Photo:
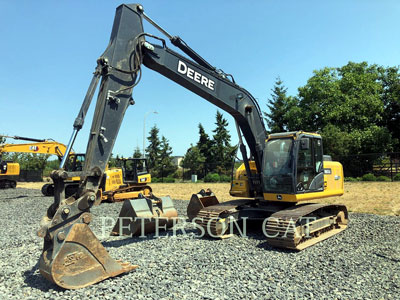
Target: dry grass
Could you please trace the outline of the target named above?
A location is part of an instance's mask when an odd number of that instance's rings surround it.
[[[385,215],[395,215],[400,216],[400,182],[345,182],[345,191],[344,196],[321,199],[321,202],[328,203],[341,203],[347,206],[348,210],[354,212],[371,213]]]
[[[338,203],[346,205],[349,211],[354,212],[371,213],[385,215],[400,215],[400,182],[349,182],[345,184],[345,194],[340,197],[336,197],[321,199],[320,202],[333,204]],[[176,183],[174,184],[160,183],[151,184],[154,194],[159,197],[169,195],[174,199],[189,200],[192,194],[199,192],[201,188],[210,188],[217,196],[220,201],[226,201],[232,199],[229,193],[230,183]],[[30,183],[20,182],[17,187],[25,188],[40,189],[44,183]]]

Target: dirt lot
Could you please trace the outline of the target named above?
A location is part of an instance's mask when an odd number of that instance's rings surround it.
[[[370,213],[384,215],[400,215],[400,182],[349,182],[345,184],[345,194],[340,197],[334,197],[325,199],[321,199],[321,202],[328,203],[338,203],[345,204],[350,212]],[[169,195],[174,199],[189,200],[192,193],[196,193],[203,188],[210,188],[217,196],[219,200],[224,201],[232,199],[229,193],[230,183],[176,183],[174,184],[152,183],[153,193],[157,196],[162,196]],[[39,182],[32,183],[20,182],[17,187],[26,188],[40,189],[44,183]]]

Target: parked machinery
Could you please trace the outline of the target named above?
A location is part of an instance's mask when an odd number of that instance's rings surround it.
[[[4,144],[0,145],[0,156],[4,153],[31,153],[40,154],[55,155],[61,160],[65,152],[66,148],[64,144],[51,140],[16,136],[0,136],[2,137],[11,138],[17,140],[29,141],[32,143],[8,144]],[[84,155],[71,152],[68,160],[69,162],[65,167],[70,171],[74,171],[78,168],[81,168],[84,161]],[[65,182],[66,186],[66,191],[67,195],[72,195],[77,188],[79,181],[79,176],[74,178],[70,178]],[[53,196],[54,186],[50,183],[48,184],[44,184],[41,190],[44,196]]]
[[[119,158],[117,161],[117,168],[112,168],[105,172],[105,175],[101,184],[100,187],[102,191],[102,197],[103,201],[114,202],[119,202],[128,199],[138,198],[140,193],[144,196],[151,196],[152,190],[148,184],[151,183],[151,176],[147,164],[147,159],[143,158]],[[106,188],[106,186],[113,186],[117,188]],[[107,185],[107,179],[109,182]]]
[[[35,149],[31,144],[25,148],[20,146],[20,144],[0,144],[0,188],[15,188],[17,184],[17,180],[19,179],[20,171],[20,167],[19,163],[8,161],[3,161],[2,157],[3,153],[12,152],[34,152]],[[10,136],[0,135],[1,138],[12,138],[18,140],[34,141],[36,142],[44,140],[39,140],[30,138],[15,136]],[[18,151],[22,149],[23,151]]]
[[[6,161],[1,161],[0,159],[0,187],[1,189],[6,188],[16,188],[18,179],[20,174],[20,165],[17,163],[10,162]]]
[[[81,176],[81,183],[77,193],[68,199],[64,198],[64,179],[71,175],[62,169],[51,173],[55,184],[55,195],[53,203],[42,220],[39,235],[44,238],[44,247],[39,264],[40,271],[46,278],[65,288],[79,288],[133,270],[136,266],[113,260],[88,227],[91,217],[89,211],[92,206],[101,202],[99,187],[125,112],[128,106],[133,104],[132,89],[137,83],[142,65],[158,72],[209,101],[232,115],[236,121],[244,167],[238,173],[231,194],[248,198],[220,203],[210,193],[191,198],[191,204],[198,204],[199,208],[189,210],[200,228],[211,229],[213,237],[224,235],[227,225],[243,217],[256,220],[272,217],[266,224],[269,235],[268,241],[277,246],[297,249],[343,230],[347,223],[347,210],[343,205],[297,204],[302,201],[343,194],[343,173],[339,163],[330,169],[331,175],[323,161],[322,141],[320,135],[301,131],[267,135],[258,103],[250,93],[235,83],[232,76],[210,65],[178,37],[172,36],[159,26],[145,14],[141,5],[132,4],[118,6],[108,47],[97,61],[97,67],[80,112],[74,123],[74,129],[66,154],[68,154],[83,121],[97,85],[101,78],[101,84],[86,153],[85,169],[76,175]],[[169,38],[172,44],[181,49],[190,59],[180,55],[168,48],[164,39],[143,32],[142,18],[147,20]],[[170,215],[166,209],[168,198],[144,200],[134,211],[151,208],[153,215]],[[295,229],[286,237],[281,237],[282,229],[293,223]],[[242,137],[246,140],[250,153],[248,157]],[[155,38],[158,43],[151,43],[145,39]],[[201,197],[209,197],[208,203],[203,202]],[[330,186],[331,179],[337,187]]]
[[[102,200],[110,202],[116,202],[128,199],[138,198],[140,193],[148,197],[152,191],[148,184],[151,183],[151,177],[147,167],[146,159],[132,159],[119,159],[117,163],[121,166],[106,169],[100,186],[102,194]],[[17,140],[31,141],[31,143],[11,144],[4,144],[0,145],[0,156],[4,153],[31,153],[52,155],[56,155],[61,162],[67,147],[63,144],[52,140],[31,138],[16,136],[0,136]],[[2,180],[0,180],[0,187],[5,186],[16,187],[16,178],[19,174],[19,163],[2,162]],[[77,172],[82,171],[85,160],[85,154],[81,153],[75,153],[71,151],[66,160],[64,169],[68,172]],[[79,187],[80,177],[77,176],[64,179],[65,193],[67,197],[73,195]],[[44,196],[54,196],[54,183],[45,183],[41,190]]]

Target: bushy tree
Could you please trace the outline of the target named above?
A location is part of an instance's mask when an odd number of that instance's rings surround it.
[[[204,163],[206,159],[197,146],[195,146],[191,145],[191,146],[187,151],[184,157],[181,162],[181,166],[186,169],[190,170],[191,174],[196,174],[201,177],[202,177],[204,170]]]
[[[392,136],[393,140],[393,146],[398,149],[400,145],[400,73],[398,67],[393,67],[383,68],[381,67],[378,69],[380,74],[379,79],[382,84],[382,93],[381,97],[383,102],[384,108],[382,121],[379,123],[383,126],[387,128],[390,132]]]
[[[359,63],[350,62],[341,68],[324,68],[314,72],[313,76],[308,80],[306,85],[299,88],[298,106],[288,114],[297,120],[298,129],[320,132],[324,138],[325,152],[333,155],[334,159],[349,154],[356,154],[391,151],[392,147],[392,141],[390,131],[382,124],[385,107],[382,97],[384,90],[380,77],[381,73],[376,65],[369,65],[365,62]]]
[[[22,170],[41,170],[41,171],[45,169],[49,155],[44,154],[16,153],[9,153],[3,155],[3,160],[6,160],[15,162],[20,164],[21,171]]]

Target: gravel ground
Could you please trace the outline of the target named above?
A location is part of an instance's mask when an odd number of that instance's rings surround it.
[[[346,231],[317,245],[300,252],[273,249],[265,243],[262,233],[252,232],[246,237],[235,236],[224,240],[198,239],[190,223],[177,225],[177,235],[156,237],[152,236],[146,239],[110,237],[103,234],[102,217],[117,217],[121,204],[105,204],[92,210],[95,217],[91,227],[113,258],[131,262],[140,266],[136,271],[78,290],[63,290],[41,277],[37,268],[37,262],[41,252],[42,240],[36,236],[39,221],[52,201],[52,197],[42,197],[40,191],[20,188],[14,190],[0,190],[0,299],[50,299],[54,298],[77,299],[123,299],[128,297],[138,299],[340,299],[397,299],[400,292],[400,217],[382,216],[367,214],[350,214],[351,223]],[[185,216],[187,201],[175,200],[180,216]],[[181,229],[187,230],[185,235]]]

